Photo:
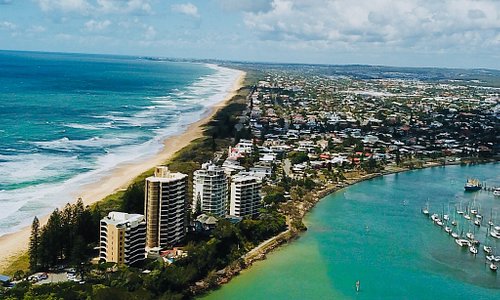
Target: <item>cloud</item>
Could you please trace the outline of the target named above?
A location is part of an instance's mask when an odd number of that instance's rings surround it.
[[[89,3],[85,0],[36,0],[39,6],[44,12],[55,11],[70,12],[74,12],[87,13],[91,7]]]
[[[17,25],[11,22],[7,21],[0,21],[0,30],[7,30],[12,31],[16,29],[17,27]]]
[[[65,13],[79,13],[85,15],[98,13],[99,14],[148,14],[152,13],[152,8],[149,0],[96,0],[92,2],[88,0],[35,0],[41,9],[45,12],[55,11]]]
[[[152,13],[152,8],[149,0],[96,0],[96,10],[102,13],[143,13],[148,14]]]
[[[230,11],[234,11],[257,12],[264,12],[270,10],[272,7],[272,0],[236,0],[238,1],[232,0],[217,0],[218,4],[225,10]]]
[[[93,19],[91,19],[85,23],[85,29],[88,31],[101,31],[107,28],[112,22],[109,20],[97,21]]]
[[[190,3],[187,3],[183,4],[177,4],[171,5],[171,10],[174,12],[180,13],[185,15],[197,18],[199,17],[198,9],[194,4]]]
[[[0,5],[7,5],[12,3],[12,0],[0,0]]]
[[[44,26],[38,25],[34,25],[27,29],[27,32],[32,33],[41,33],[46,31],[46,28]]]
[[[279,41],[292,47],[300,45],[314,49],[318,47],[337,49],[359,50],[368,47],[412,49],[451,49],[457,47],[468,49],[494,43],[500,29],[500,1],[488,0],[469,1],[465,0],[444,0],[440,1],[426,0],[362,0],[358,1],[338,0],[273,0],[269,11],[245,12],[244,23],[261,40]]]
[[[155,38],[157,33],[154,27],[152,26],[147,26],[145,31],[144,34],[144,38],[147,40],[151,40]]]

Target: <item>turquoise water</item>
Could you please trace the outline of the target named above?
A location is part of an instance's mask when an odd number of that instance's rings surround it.
[[[120,164],[149,158],[160,150],[164,139],[185,129],[187,125],[201,118],[209,106],[223,99],[234,83],[238,71],[211,65],[146,60],[137,57],[0,51],[0,235],[16,230],[21,226],[29,224],[35,215],[41,216],[65,203],[75,201],[73,194],[82,186],[100,180]]]
[[[479,254],[475,257],[457,245],[452,238],[419,211],[428,200],[431,212],[442,213],[443,207],[447,213],[449,203],[452,217],[455,203],[465,205],[475,200],[484,216],[484,225],[475,234],[482,243],[486,236],[486,229],[491,210],[496,223],[500,225],[500,199],[487,192],[467,193],[463,192],[463,183],[467,177],[476,177],[490,185],[500,185],[500,164],[489,164],[477,166],[447,166],[390,175],[363,182],[326,197],[311,211],[306,220],[309,230],[293,243],[268,255],[268,259],[257,263],[220,289],[208,295],[203,299],[435,299],[500,299],[500,274],[491,272],[485,262],[485,257],[481,247]],[[496,251],[500,256],[500,241],[491,241]],[[361,287],[360,293],[355,291],[355,281],[360,279]],[[469,227],[462,218],[457,218],[466,232]]]

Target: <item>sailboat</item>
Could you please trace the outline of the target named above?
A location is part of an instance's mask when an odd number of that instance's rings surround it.
[[[490,214],[490,218],[488,222],[488,225],[491,226],[489,227],[494,226],[494,224],[492,216],[492,212],[493,208],[491,208]]]
[[[422,208],[422,213],[427,216],[429,215],[429,203],[427,200],[426,205],[426,206]]]
[[[492,253],[492,248],[493,247],[489,246],[488,239],[488,230],[489,230],[487,227],[485,241],[483,246],[483,250],[486,254],[491,255]]]
[[[444,214],[444,203],[443,205],[443,219],[446,221],[450,220],[449,219],[449,214],[447,213],[448,214]],[[448,207],[448,212],[449,210],[449,205]]]
[[[464,218],[468,220],[472,219],[471,218],[469,214],[469,207],[467,204],[466,209],[466,210],[464,214]]]
[[[459,208],[456,209],[456,213],[461,215],[465,213],[464,212],[462,209],[462,201],[460,201],[460,205]]]
[[[495,263],[490,263],[489,267],[491,271],[496,272],[498,268],[497,265],[493,264]]]

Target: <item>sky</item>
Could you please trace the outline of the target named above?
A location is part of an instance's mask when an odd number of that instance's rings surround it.
[[[61,0],[0,0],[0,49],[11,50],[119,54],[176,58],[191,58],[248,61],[335,64],[361,64],[403,66],[426,66],[500,69],[500,1],[496,0],[244,0]]]

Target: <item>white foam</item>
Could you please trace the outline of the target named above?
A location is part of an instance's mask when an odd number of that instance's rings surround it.
[[[184,131],[188,125],[202,118],[210,107],[222,100],[230,90],[241,71],[211,65],[206,65],[215,70],[215,74],[204,77],[182,90],[173,90],[171,94],[149,99],[150,104],[131,116],[123,112],[114,111],[92,117],[98,119],[103,119],[102,123],[89,125],[85,124],[69,123],[64,126],[87,130],[98,130],[111,128],[109,136],[103,131],[102,135],[83,140],[72,140],[67,137],[52,141],[40,141],[33,144],[41,150],[54,150],[53,154],[29,153],[14,156],[6,155],[0,156],[0,184],[21,184],[27,182],[45,182],[53,176],[63,176],[80,169],[90,169],[62,182],[34,184],[13,190],[4,190],[0,192],[0,235],[17,230],[23,226],[29,225],[35,215],[41,216],[48,213],[53,209],[75,200],[70,198],[81,186],[101,180],[121,164],[146,160],[160,151],[163,146],[162,141],[166,138]],[[96,154],[94,159],[80,160],[77,154],[80,150],[89,148],[104,149],[103,154]],[[121,127],[147,127],[155,135],[145,142],[140,142],[148,135],[128,130],[121,132]],[[56,152],[69,152],[65,154]]]

